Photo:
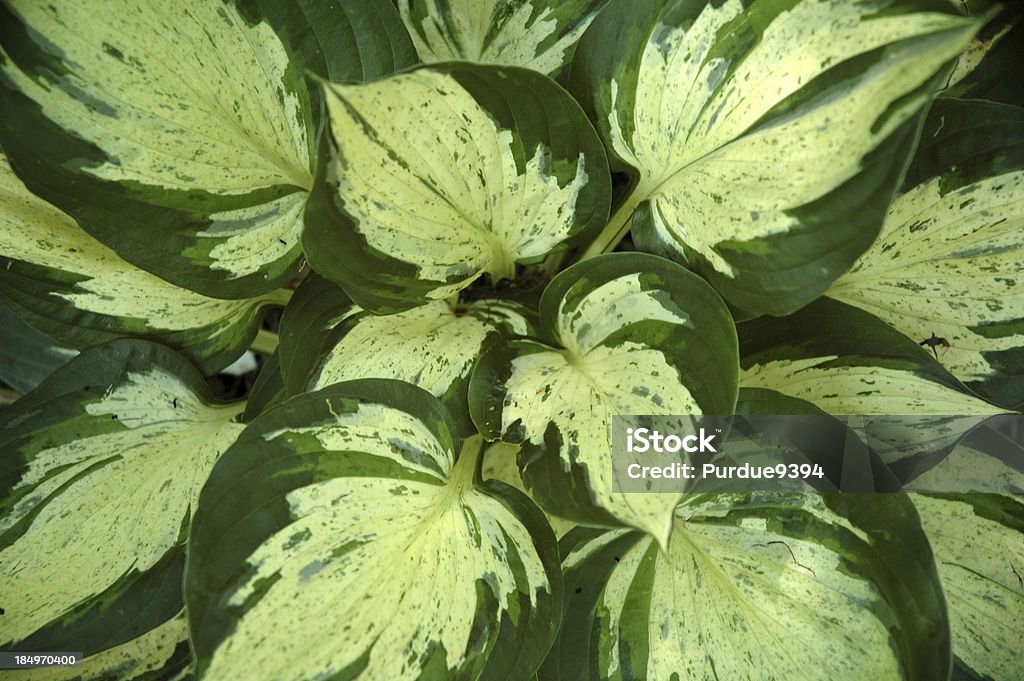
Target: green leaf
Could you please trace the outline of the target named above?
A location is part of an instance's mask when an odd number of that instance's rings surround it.
[[[487,438],[523,443],[519,459],[524,481],[538,502],[550,513],[587,524],[626,524],[648,531],[664,544],[678,496],[666,494],[623,494],[612,491],[611,419],[615,415],[731,414],[737,395],[737,365],[735,328],[723,301],[702,279],[670,261],[646,254],[608,254],[574,265],[554,278],[541,299],[542,340],[524,339],[500,343],[481,359],[470,382],[470,405],[474,422]]]
[[[892,205],[878,241],[829,290],[827,295],[872,313],[918,343],[934,335],[946,341],[934,349],[942,364],[969,387],[1009,407],[1024,402],[1024,275],[1019,264],[1024,260],[1024,108],[988,102],[941,99],[935,104],[926,123],[922,145],[909,175],[911,183]]]
[[[294,55],[301,56],[308,71],[334,82],[365,82],[403,69],[418,63],[415,48],[394,6],[387,2],[367,2],[363,0],[333,0],[328,3],[317,0],[237,0],[240,10],[254,18],[265,17]]]
[[[453,422],[439,402],[423,390],[397,381],[370,379],[345,383],[289,400],[255,420],[219,464],[203,492],[190,541],[186,588],[187,610],[201,678],[290,679],[527,679],[540,665],[560,620],[561,580],[554,538],[541,513],[525,496],[500,482],[479,482],[479,438],[473,438],[456,458]]]
[[[954,495],[911,495],[934,551],[948,604],[957,666],[970,671],[970,678],[982,678],[994,681],[1015,681],[1021,678],[1020,639],[1024,624],[1024,506],[1018,489],[1017,495],[976,494]],[[1018,485],[1022,478],[1018,470]]]
[[[789,317],[783,318],[766,317],[741,323],[738,327],[741,361],[741,384],[746,388],[767,388],[808,401],[830,414],[899,415],[984,415],[1004,413],[1002,409],[972,395],[932,357],[931,353],[869,314],[838,301],[822,298]]]
[[[293,50],[281,39],[303,35],[301,20],[314,3],[301,0],[273,10],[286,24],[274,28],[247,4],[244,9],[231,2],[163,2],[153,6],[126,8],[114,1],[56,0],[47,4],[20,0],[0,12],[5,29],[0,47],[0,142],[31,191],[56,205],[122,258],[177,285],[214,297],[245,298],[275,289],[296,274],[304,207],[315,169],[316,99],[311,100],[303,75],[304,64],[330,72],[355,73],[353,67],[330,69],[323,62],[341,58],[358,65],[366,39],[340,30],[330,51],[321,50],[313,36]],[[325,26],[371,26],[332,16],[326,6],[316,11]],[[370,41],[391,39],[380,21]],[[348,1],[340,12],[350,15],[357,3]]]
[[[950,14],[951,6],[938,0],[898,3],[882,0],[849,3],[830,0],[765,0],[698,3],[685,0],[640,0],[608,4],[579,43],[571,74],[571,88],[592,118],[610,154],[613,169],[628,172],[633,184],[605,234],[588,248],[583,257],[603,251],[624,233],[639,205],[637,241],[685,261],[707,278],[729,303],[748,314],[788,314],[815,299],[872,243],[916,141],[921,114],[944,78],[940,68],[965,48],[982,22]]]
[[[577,42],[606,0],[399,0],[399,10],[423,63],[431,63],[455,60],[526,67],[554,77],[562,71],[571,58]]]
[[[78,353],[76,351],[62,346],[50,337],[43,334],[29,326],[18,317],[10,307],[0,302],[0,379],[16,391],[24,394],[30,392],[58,368]]]
[[[597,136],[574,100],[550,79],[526,69],[452,63],[405,73],[365,85],[324,85],[331,132],[324,137],[330,156],[311,198],[303,244],[313,269],[342,286],[359,306],[375,313],[396,312],[453,295],[487,272],[494,283],[514,276],[516,263],[535,263],[553,251],[578,242],[605,223],[611,186],[605,156]]]
[[[180,587],[184,562],[184,544],[199,492],[214,463],[243,427],[231,422],[243,406],[214,404],[203,380],[191,365],[167,348],[143,341],[125,339],[87,350],[60,369],[34,391],[0,413],[0,567],[0,600],[6,612],[0,620],[0,647],[36,651],[73,650],[93,653],[123,643],[166,621],[183,607]]]
[[[291,394],[322,388],[338,382],[368,378],[396,379],[421,387],[440,399],[459,422],[459,433],[468,434],[475,432],[469,417],[467,390],[470,373],[477,358],[502,335],[530,335],[533,329],[532,314],[522,306],[510,301],[484,299],[465,304],[437,301],[392,315],[375,316],[352,305],[339,287],[315,276],[302,284],[282,321],[282,354],[288,358],[285,380]]]
[[[912,505],[904,495],[774,495],[692,495],[678,510],[668,548],[662,552],[651,538],[629,531],[576,530],[561,541],[566,597],[564,626],[539,677],[544,681],[723,679],[783,679],[820,680],[899,679],[929,681],[949,678],[950,644],[945,607],[932,557]]]
[[[169,283],[129,263],[77,226],[66,214],[31,193],[12,171],[7,159],[0,154],[0,297],[16,314],[40,330],[72,348],[82,349],[127,335],[158,340],[182,352],[208,375],[231,363],[250,345],[258,330],[261,308],[276,301],[274,294],[242,300],[213,299]]]
[[[172,619],[132,640],[106,651],[90,656],[74,667],[37,669],[31,672],[22,672],[19,677],[25,681],[137,681],[188,681],[191,677],[193,660],[188,641],[187,623],[183,611]]]

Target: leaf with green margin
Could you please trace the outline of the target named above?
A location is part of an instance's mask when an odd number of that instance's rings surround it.
[[[527,679],[540,664],[560,621],[561,577],[555,540],[541,512],[524,495],[502,483],[479,481],[480,438],[473,438],[457,457],[454,424],[441,403],[421,389],[393,380],[363,379],[292,398],[253,421],[216,468],[201,497],[190,540],[186,587],[187,609],[200,678],[291,679],[334,678],[353,679]]]
[[[278,302],[274,293],[241,301],[211,298],[174,285],[127,262],[76,225],[68,215],[31,193],[12,171],[6,158],[0,153],[0,263],[0,299],[32,326],[77,350],[125,336],[154,339],[181,351],[206,374],[213,374],[236,359],[249,346],[258,331],[263,306]]]
[[[824,298],[785,318],[760,318],[739,324],[742,387],[767,388],[810,402],[826,412],[838,415],[864,415],[861,425],[869,435],[868,442],[903,481],[923,460],[951,447],[984,416],[1000,414],[1006,411],[973,395],[934,359],[931,353],[872,315],[842,302]]]
[[[307,89],[302,68],[354,75],[366,66],[360,58],[368,38],[381,40],[378,50],[403,31],[396,11],[362,10],[369,21],[350,20],[361,3],[350,1],[317,7],[307,0],[286,4],[213,2],[193,3],[175,0],[141,8],[127,6],[118,0],[58,0],[44,4],[22,0],[0,11],[5,28],[0,48],[0,142],[29,188],[73,217],[87,231],[130,262],[177,285],[218,298],[244,298],[268,292],[295,276],[305,203],[315,169],[315,140],[320,108]],[[339,30],[330,49],[320,49],[315,32],[302,22],[313,8],[324,27],[377,27],[373,38]],[[258,4],[269,6],[282,25],[273,27],[253,11]],[[289,38],[304,37],[293,52],[276,31]],[[367,64],[389,68],[394,62],[376,59]],[[354,64],[329,68],[338,58]],[[391,16],[390,33],[383,17]]]
[[[613,170],[629,172],[633,183],[604,236],[589,247],[584,257],[600,252],[629,228],[631,216],[638,205],[649,201],[649,232],[639,240],[658,243],[704,275],[729,303],[747,314],[788,314],[819,296],[872,243],[915,144],[923,111],[943,79],[942,66],[965,48],[982,22],[946,13],[953,8],[937,0],[840,2],[835,0],[730,0],[706,4],[683,0],[640,0],[608,4],[581,39],[571,70],[569,86],[594,121],[610,155]]]
[[[482,299],[467,304],[438,301],[390,315],[376,316],[353,306],[339,287],[319,279],[310,283],[310,294],[302,290],[311,282],[303,282],[296,295],[299,308],[287,310],[282,323],[282,351],[290,360],[286,380],[291,394],[319,389],[338,382],[368,378],[384,378],[404,381],[423,388],[442,401],[458,422],[460,434],[467,436],[476,432],[468,414],[467,391],[470,373],[478,357],[500,337],[514,334],[529,335],[533,333],[533,313],[512,301]]]
[[[32,328],[19,318],[11,308],[0,301],[0,380],[21,394],[30,392],[58,368],[76,355],[77,351],[62,346],[50,337]]]
[[[950,670],[950,640],[945,606],[932,556],[915,511],[904,495],[692,495],[679,509],[667,551],[660,551],[652,539],[631,531],[576,530],[561,541],[566,598],[564,626],[540,674],[541,681],[724,679],[788,679],[840,681],[899,678],[909,681],[933,681],[947,678]]]
[[[479,361],[470,383],[470,408],[474,422],[485,437],[523,443],[519,461],[525,483],[539,503],[550,513],[585,524],[630,525],[651,533],[664,545],[678,496],[666,494],[625,494],[612,491],[610,422],[614,415],[730,414],[736,402],[738,372],[735,327],[722,299],[702,279],[673,262],[644,253],[606,254],[570,267],[552,280],[541,298],[541,340],[523,339],[500,342]]]
[[[88,657],[75,666],[68,668],[47,668],[23,671],[18,674],[19,681],[157,681],[186,681],[192,678],[193,658],[189,647],[187,624],[183,611],[175,617],[134,639],[109,650]]]
[[[581,242],[606,221],[611,186],[604,152],[597,135],[572,97],[547,77],[522,68],[450,63],[408,72],[365,85],[324,85],[331,130],[322,141],[329,155],[310,199],[303,244],[313,270],[342,286],[360,307],[376,313],[396,312],[453,295],[487,272],[494,283],[515,276],[515,263],[534,263],[553,251]]]
[[[745,416],[752,433],[745,442],[749,448],[739,456],[759,455],[766,451],[771,452],[773,463],[790,453],[795,453],[801,462],[820,466],[824,477],[814,488],[826,492],[889,492],[902,490],[902,484],[876,453],[865,445],[844,421],[828,414],[810,402],[769,389],[740,387],[735,414]],[[729,455],[733,451],[730,445],[723,454]],[[780,421],[779,416],[792,417]]]
[[[1017,681],[1021,678],[1020,647],[1021,632],[1024,628],[1024,581],[1024,504],[1019,493],[1015,495],[978,494],[954,495],[932,495],[912,494],[911,498],[919,513],[936,557],[949,608],[956,666],[969,672],[968,678],[982,678],[994,681]]]
[[[936,354],[946,368],[971,389],[1008,407],[1024,402],[1024,224],[1024,108],[988,102],[941,99],[934,104],[925,126],[923,141],[908,177],[909,184],[891,207],[878,240],[828,291],[829,296],[872,313],[918,343],[935,335],[946,340],[948,347],[936,347]]]
[[[948,603],[955,659],[955,679],[985,679],[991,681],[1017,681],[1020,677],[1020,632],[1024,630],[1024,499],[1024,447],[1021,443],[1023,416],[996,417],[970,435],[936,466],[909,483],[907,488],[921,493],[911,494],[934,552]],[[969,493],[972,489],[990,493]]]
[[[212,465],[243,428],[231,421],[241,410],[242,404],[215,405],[202,378],[190,364],[169,349],[141,340],[121,340],[86,350],[55,373],[37,389],[0,413],[0,536],[0,600],[6,611],[0,622],[0,646],[34,651],[75,650],[90,654],[126,642],[172,617],[182,608],[181,581],[184,564],[184,543],[199,492]]]
[[[564,71],[570,61],[578,40],[607,0],[399,0],[398,9],[423,62],[431,63],[455,60],[526,67],[554,77]]]

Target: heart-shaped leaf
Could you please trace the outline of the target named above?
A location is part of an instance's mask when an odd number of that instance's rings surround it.
[[[612,491],[611,418],[616,415],[647,415],[728,414],[736,403],[738,373],[735,328],[723,301],[703,280],[675,263],[655,256],[633,253],[607,255],[576,264],[557,276],[545,290],[541,303],[542,340],[522,339],[499,343],[481,359],[470,382],[470,409],[480,432],[489,438],[521,443],[520,464],[526,485],[547,512],[584,523],[627,524],[650,532],[662,543],[666,542],[678,494],[625,494]]]
[[[942,81],[941,67],[965,48],[982,22],[953,14],[948,1],[917,2],[808,0],[693,2],[689,0],[637,0],[609,4],[597,17],[580,42],[571,71],[570,87],[589,113],[605,143],[615,169],[630,173],[633,184],[602,238],[591,244],[585,255],[602,252],[626,230],[638,205],[635,238],[646,246],[684,260],[705,276],[730,304],[749,314],[787,314],[815,299],[873,242],[914,147],[922,113]]]
[[[184,545],[200,491],[217,459],[243,428],[232,421],[244,405],[215,405],[201,376],[181,357],[161,346],[138,340],[121,340],[84,351],[30,393],[0,413],[0,547],[0,601],[5,611],[0,620],[0,646],[27,651],[75,650],[89,654],[123,643],[172,618],[183,606],[180,587],[184,565]]]
[[[574,530],[561,543],[566,584],[565,622],[540,675],[542,681],[794,678],[809,681],[860,679],[900,679],[926,681],[949,678],[950,641],[944,601],[933,559],[913,508],[904,495],[691,495],[678,511],[667,550],[661,551],[651,538],[625,530]]]
[[[592,127],[572,97],[547,77],[521,68],[452,64],[412,71],[364,85],[324,85],[331,132],[324,138],[331,154],[312,198],[303,242],[311,265],[319,274],[343,286],[357,305],[376,313],[399,311],[453,295],[487,272],[494,283],[515,276],[515,264],[539,261],[552,251],[584,239],[607,219],[610,184],[604,151]]]
[[[290,399],[254,420],[214,472],[201,497],[189,547],[186,600],[200,678],[303,679],[527,679],[539,668],[560,620],[561,580],[554,537],[541,512],[523,495],[503,483],[479,481],[480,437],[470,439],[457,458],[454,424],[441,404],[424,390],[396,381],[366,378]]]
[[[247,298],[276,288],[296,274],[306,196],[313,183],[318,106],[306,86],[303,68],[351,78],[365,69],[402,67],[401,46],[392,42],[405,34],[394,7],[384,12],[358,0],[326,5],[308,0],[288,2],[195,2],[176,0],[129,8],[114,0],[56,0],[43,4],[30,0],[18,0],[0,12],[5,29],[0,37],[0,141],[16,171],[32,191],[58,206],[91,234],[133,264],[187,289],[222,298]],[[320,31],[335,29],[326,48],[308,22],[315,19]],[[275,25],[265,19],[262,5],[269,6]]]

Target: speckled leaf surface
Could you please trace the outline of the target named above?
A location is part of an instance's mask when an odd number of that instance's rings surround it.
[[[398,7],[422,61],[428,63],[456,60],[528,67],[553,77],[566,67],[574,52],[576,44],[606,0],[399,0]]]
[[[825,298],[786,318],[766,317],[740,323],[741,386],[752,388],[767,388],[805,400],[832,414],[896,415],[982,415],[1004,413],[1002,409],[973,395],[933,358],[931,352],[895,331],[873,316],[843,303]]]
[[[463,303],[437,301],[392,315],[373,315],[354,306],[340,287],[314,275],[301,285],[284,315],[281,328],[281,351],[286,360],[284,374],[289,393],[293,395],[344,381],[365,378],[386,378],[404,381],[425,389],[444,403],[459,424],[459,431],[467,435],[476,432],[468,414],[467,391],[470,373],[478,357],[501,336],[534,335],[535,313],[514,301],[484,299]]]
[[[35,327],[74,348],[84,348],[122,336],[133,336],[158,340],[180,351],[207,373],[213,373],[238,357],[249,345],[257,333],[261,308],[274,300],[273,294],[242,300],[215,299],[175,286],[129,263],[79,227],[70,217],[31,193],[11,169],[6,157],[0,155],[0,296],[14,312]]]
[[[352,73],[354,68],[327,68],[332,59],[360,60],[360,43],[352,33],[339,30],[332,50],[323,51],[311,40],[289,46],[312,4],[301,0],[271,8],[280,23],[273,27],[260,15],[256,3],[167,1],[144,6],[124,0],[32,2],[14,1],[1,12],[5,28],[0,50],[0,142],[28,187],[72,216],[84,229],[132,263],[176,284],[211,296],[245,298],[272,290],[295,274],[305,202],[315,168],[316,111],[302,72],[307,63],[316,71]],[[357,23],[386,45],[392,41],[383,23]],[[354,24],[320,7],[324,26]],[[392,29],[399,18],[391,11]]]
[[[943,79],[942,67],[966,47],[982,22],[954,14],[951,4],[939,1],[754,0],[701,3],[684,0],[641,0],[609,4],[597,17],[580,42],[570,75],[570,88],[584,106],[605,142],[614,169],[629,172],[634,184],[611,220],[625,232],[638,205],[643,207],[633,235],[644,246],[689,262],[735,307],[751,315],[791,313],[820,295],[873,241],[914,146],[923,111]],[[593,243],[586,254],[602,251],[608,242]]]
[[[554,82],[527,69],[452,63],[408,72],[365,85],[323,85],[331,127],[324,141],[329,158],[311,198],[303,244],[314,271],[341,285],[355,302],[374,313],[393,312],[449,297],[486,273],[493,283],[515,276],[515,263],[537,262],[553,251],[578,242],[605,222],[610,192],[608,170],[600,140],[574,100]]]
[[[127,641],[174,616],[182,607],[180,586],[184,564],[184,543],[201,489],[213,464],[243,428],[231,421],[243,405],[216,405],[196,370],[172,351],[149,342],[117,341],[85,351],[55,373],[37,389],[0,413],[0,575],[0,600],[6,612],[0,620],[0,644],[6,649],[100,651]]]
[[[629,531],[574,530],[561,542],[566,583],[565,623],[539,678],[543,681],[674,681],[678,679],[797,679],[812,681],[857,681],[868,678],[925,681],[947,678],[950,668],[950,643],[946,613],[934,562],[912,505],[903,495],[693,495],[678,509],[667,551],[661,551],[651,538]]]
[[[522,494],[502,483],[479,481],[480,438],[472,438],[457,456],[454,424],[440,402],[421,389],[396,381],[364,378],[293,398],[255,419],[217,467],[203,493],[190,541],[186,593],[190,626],[200,679],[372,679],[376,680],[529,679],[540,664],[557,629],[560,617],[561,581],[554,537],[540,510]]]
[[[611,418],[617,414],[687,415],[731,413],[737,397],[737,363],[735,329],[723,302],[703,280],[670,261],[648,254],[609,254],[580,263],[557,275],[541,297],[541,338],[500,342],[480,360],[471,380],[470,405],[474,421],[486,437],[522,443],[520,462],[524,483],[548,512],[583,523],[624,524],[648,531],[664,544],[678,494],[625,494],[612,491]]]
[[[956,665],[967,677],[1005,681],[1020,679],[1020,633],[1024,628],[1024,505],[1021,499],[1024,488],[1019,488],[1016,494],[936,495],[911,495],[932,546],[948,604]]]
[[[828,413],[847,416],[847,421],[858,433],[869,432],[868,442],[903,482],[926,461],[947,451],[984,417],[1007,412],[973,394],[938,363],[928,351],[867,312],[824,297],[787,318],[761,318],[739,324],[742,387],[765,388],[808,401]]]
[[[183,611],[173,618],[136,638],[101,653],[89,656],[79,664],[68,668],[47,668],[19,671],[18,678],[24,681],[109,681],[113,679],[120,681],[187,681],[192,678],[192,655],[189,647],[187,625]]]
[[[872,313],[917,342],[934,334],[945,341],[935,351],[944,366],[970,387],[1009,407],[1024,403],[1024,109],[1011,105],[975,100],[940,99],[930,112],[920,149],[908,176],[908,185],[890,209],[879,240],[828,290],[828,295]]]

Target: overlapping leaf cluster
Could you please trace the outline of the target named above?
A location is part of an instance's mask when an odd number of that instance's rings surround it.
[[[1021,12],[934,0],[399,0],[5,1],[0,9],[0,339],[0,376],[27,394],[0,415],[0,649],[86,651],[86,664],[66,678],[423,679],[1023,679],[1019,636],[1024,627],[1024,451],[1012,441],[947,443],[945,464],[965,477],[999,481],[1000,495],[942,495],[907,474],[908,494],[624,494],[613,489],[609,431],[614,414],[903,414],[988,416],[1021,411],[1024,401],[1024,103],[1009,81],[1022,44]],[[246,403],[216,402],[201,378],[226,366],[254,342],[265,307],[284,306],[279,343]],[[915,470],[912,452],[903,452],[892,471]]]

